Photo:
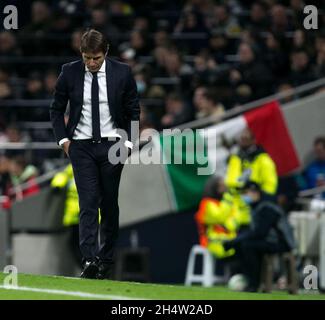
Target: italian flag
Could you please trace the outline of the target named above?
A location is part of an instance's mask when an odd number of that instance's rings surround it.
[[[225,142],[229,142],[234,141],[245,128],[249,128],[255,136],[257,143],[262,146],[275,162],[279,176],[284,176],[294,171],[300,167],[300,162],[294,144],[287,127],[286,122],[278,102],[274,101],[236,117],[218,124],[203,129],[190,130],[186,130],[169,135],[161,134],[159,143],[165,160],[167,159],[165,167],[166,175],[169,186],[169,190],[174,202],[174,209],[177,211],[189,209],[197,206],[201,198],[204,186],[208,178],[213,174],[224,175],[226,168],[226,162],[230,152],[225,146]]]

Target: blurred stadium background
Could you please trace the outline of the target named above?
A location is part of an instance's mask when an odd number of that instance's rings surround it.
[[[325,209],[320,205],[312,212],[309,204],[314,197],[322,201],[324,187],[314,189],[287,183],[302,176],[305,169],[312,159],[314,138],[325,135],[325,19],[323,1],[308,1],[319,8],[318,30],[305,30],[303,26],[305,2],[298,0],[279,1],[271,0],[252,1],[240,0],[222,1],[202,0],[174,1],[168,0],[115,0],[1,1],[0,12],[7,3],[17,5],[19,17],[19,29],[10,31],[0,28],[0,173],[2,209],[0,213],[0,268],[12,263],[23,273],[74,276],[79,270],[72,257],[69,245],[72,230],[63,224],[65,192],[53,193],[51,187],[52,178],[66,167],[69,161],[55,143],[49,119],[49,106],[61,65],[79,58],[79,43],[82,32],[89,27],[95,28],[107,35],[110,43],[109,55],[131,65],[141,100],[141,114],[140,131],[148,134],[148,129],[182,128],[203,128],[227,121],[275,100],[279,103],[297,154],[299,165],[289,170],[280,180],[279,192],[289,197],[298,242],[297,259],[301,278],[304,265],[312,263],[318,265],[325,286],[325,241],[320,241],[322,213]],[[194,219],[207,177],[189,183],[186,175],[177,185],[164,165],[135,165],[126,165],[122,177],[120,193],[120,213],[121,229],[118,247],[120,258],[131,248],[140,254],[130,259],[129,265],[138,264],[137,257],[142,257],[147,269],[143,277],[134,280],[164,283],[183,283],[190,248],[199,241]],[[183,165],[179,170],[185,174],[190,174]],[[146,151],[139,140],[140,153]]]

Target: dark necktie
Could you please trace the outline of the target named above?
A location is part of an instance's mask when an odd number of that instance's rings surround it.
[[[91,90],[91,95],[92,115],[92,128],[93,140],[96,142],[100,142],[101,137],[100,128],[100,123],[99,102],[99,88],[98,81],[97,72],[91,74],[93,75]]]

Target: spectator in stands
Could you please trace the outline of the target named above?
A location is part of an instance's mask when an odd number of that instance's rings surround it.
[[[70,54],[73,55],[79,56],[80,55],[80,51],[81,39],[83,32],[82,30],[76,30],[72,33],[71,37],[70,48]]]
[[[29,142],[30,140],[30,136],[26,133],[21,131],[17,125],[13,123],[10,123],[5,130],[5,134],[3,138],[3,142],[14,143]],[[12,157],[17,155],[21,155],[25,152],[24,151],[17,149],[10,149],[12,150],[7,150],[8,157]]]
[[[250,29],[253,29],[261,31],[266,31],[269,27],[270,22],[268,17],[267,10],[267,6],[264,2],[260,1],[257,1],[253,3],[251,7],[248,25],[249,25]]]
[[[141,31],[135,30],[131,32],[130,39],[130,47],[134,49],[136,54],[136,57],[141,56],[146,56],[150,50],[149,51],[150,45],[149,41],[145,36],[145,34]]]
[[[118,0],[114,0],[113,2],[112,0],[109,6],[109,10],[113,16],[125,16],[132,15],[133,13],[133,8],[129,5],[131,4],[126,3],[126,1]],[[104,2],[103,0],[102,2]]]
[[[140,70],[135,73],[134,74],[134,78],[136,82],[138,93],[141,96],[139,97],[144,97],[148,89],[148,80],[145,72]]]
[[[52,36],[52,37],[48,45],[51,55],[58,55],[67,56],[69,51],[69,39],[65,36],[73,31],[73,27],[72,22],[73,20],[71,16],[67,14],[64,10],[60,9],[53,12],[51,19],[50,29],[49,32]]]
[[[104,3],[104,1],[102,0],[85,0],[85,6],[87,10],[91,11],[92,9],[96,9],[98,7],[103,5]]]
[[[15,124],[11,124],[11,125],[7,127],[5,133],[6,131],[7,141],[8,142],[17,143],[21,142],[25,142],[27,141],[26,136],[24,140],[24,137],[22,133],[19,129]]]
[[[305,51],[309,53],[307,54],[311,54],[313,52],[308,52],[309,48],[310,50],[310,45],[308,42],[307,36],[305,32],[303,30],[299,29],[298,29],[294,31],[293,36],[292,51],[304,50]]]
[[[209,40],[209,49],[211,54],[214,58],[215,61],[219,64],[225,63],[226,61],[226,55],[230,54],[231,50],[229,45],[229,41],[225,34],[221,32],[215,31],[217,32],[213,32]]]
[[[163,46],[158,46],[160,47],[156,47],[153,51],[154,62],[153,65],[153,76],[158,77],[162,77],[167,76],[166,66],[167,62],[167,57],[169,53],[169,49]]]
[[[97,30],[101,32],[107,36],[108,38],[110,43],[114,46],[117,44],[117,40],[116,36],[119,34],[119,30],[110,20],[108,15],[108,11],[103,7],[97,7],[92,10],[91,9],[90,16],[91,14],[90,20],[88,24],[88,26]]]
[[[29,76],[26,86],[26,91],[24,95],[24,98],[29,99],[40,99],[44,98],[44,95],[42,78],[41,74],[39,72],[33,71]]]
[[[276,4],[272,6],[271,11],[271,31],[272,31],[278,34],[283,34],[288,31],[292,31],[292,25],[290,24],[288,16],[286,11],[286,7],[280,4]]]
[[[121,61],[128,64],[131,68],[133,72],[138,63],[136,57],[136,53],[134,49],[127,46],[122,45],[119,49],[122,51],[120,54]]]
[[[155,126],[155,121],[150,113],[145,106],[141,106],[140,121],[140,134],[142,139],[145,140],[147,137],[146,133],[144,132],[148,133],[148,138],[150,135],[149,131],[157,126]],[[143,131],[146,130],[145,132]]]
[[[208,30],[204,22],[202,15],[196,10],[190,10],[185,10],[181,15],[180,19],[175,27],[174,31],[176,35],[185,36],[185,39],[180,38],[181,43],[179,45],[184,44],[185,48],[183,49],[189,54],[195,54],[202,48],[207,47],[208,43]],[[191,34],[196,34],[192,39],[188,39],[187,35]]]
[[[305,2],[301,0],[290,0],[291,18],[293,25],[296,28],[301,28],[302,25],[305,18],[304,11]]]
[[[315,50],[316,52],[320,51],[323,47],[325,43],[325,33],[319,33],[316,35],[315,42]]]
[[[1,67],[0,70],[0,101],[3,99],[11,99],[15,97],[15,94],[14,90],[15,86],[13,84],[15,83],[12,83],[10,75],[12,73],[7,68]]]
[[[27,163],[24,156],[19,155],[11,159],[9,168],[10,172],[11,182],[15,190],[15,200],[22,200],[24,197],[36,194],[40,191],[39,185],[36,181],[36,177],[38,176],[38,171],[36,167],[32,165]],[[22,184],[26,184],[25,186],[21,187]]]
[[[289,59],[284,46],[285,40],[284,36],[277,35],[271,32],[268,32],[266,40],[266,49],[264,55],[265,61],[268,66],[272,72],[273,78],[279,80],[284,78],[288,74],[289,68]]]
[[[154,38],[154,46],[155,48],[160,47],[165,47],[167,48],[171,46],[171,40],[167,31],[163,29],[161,29],[156,32],[155,31]]]
[[[294,86],[294,87],[299,86],[314,80],[314,76],[311,69],[310,64],[310,60],[308,55],[305,51],[300,49],[301,50],[294,51],[291,55],[291,62],[289,78],[290,83]]]
[[[200,13],[203,17],[209,17],[212,13],[213,15],[214,5],[214,1],[208,0],[188,0],[185,5],[183,9],[183,11],[187,11],[187,10],[191,11],[195,10]]]
[[[9,195],[9,189],[11,184],[10,179],[9,169],[10,161],[8,157],[4,154],[0,154],[0,195]]]
[[[8,82],[0,81],[0,101],[5,99],[9,99],[13,97],[13,93],[11,88]]]
[[[287,95],[279,100],[281,104],[287,103],[293,101],[294,99],[294,89],[292,85],[290,83],[286,82],[283,82],[279,84],[277,91],[277,93],[286,93]]]
[[[316,79],[320,78],[325,77],[325,41],[323,41],[319,46],[319,47],[316,52],[316,63],[313,69],[313,72]]]
[[[110,19],[113,24],[122,32],[126,32],[129,33],[133,26],[134,12],[134,11],[131,5],[125,1],[117,0],[113,0],[115,1],[108,1],[110,2],[105,1],[108,5],[108,11],[110,14]]]
[[[29,76],[26,86],[26,91],[24,94],[24,98],[27,99],[42,99],[46,98],[46,93],[44,89],[44,83],[43,83],[41,74],[37,72],[32,72]],[[42,107],[37,107],[39,108],[34,108],[33,113],[33,115],[29,114],[29,110],[24,109],[21,113],[21,117],[23,117],[25,121],[31,120],[36,121],[47,121],[49,120],[48,111],[46,108]]]
[[[202,79],[201,81],[211,78],[217,70],[217,65],[215,61],[211,55],[206,51],[201,50],[200,54],[199,54],[195,56],[194,61],[195,75]],[[210,83],[214,81],[209,81]]]
[[[181,55],[178,51],[174,50],[169,50],[169,51],[165,58],[165,68],[168,76],[171,77],[178,77],[183,76],[187,74],[192,74],[193,70],[191,66],[183,62]]]
[[[191,116],[188,108],[181,96],[176,93],[172,93],[167,96],[165,108],[166,111],[161,120],[161,127],[164,128],[168,128],[173,127],[186,122],[189,121]]]
[[[273,79],[267,67],[263,63],[259,61],[254,50],[251,46],[246,43],[241,43],[238,50],[239,64],[230,71],[229,78],[230,82],[233,87],[237,102],[243,103],[259,99],[271,93],[271,89],[270,89]]]
[[[203,99],[203,95],[207,93],[208,92],[208,88],[204,86],[198,86],[194,91],[192,103],[194,107],[197,111],[203,109],[203,102],[202,104]]]
[[[21,34],[21,43],[23,50],[24,55],[35,55],[35,48],[37,48],[37,55],[46,54],[51,54],[49,47],[50,42],[47,37],[49,31],[51,26],[51,14],[50,9],[47,3],[42,1],[36,1],[32,3],[31,12],[31,22],[27,26],[22,29]]]
[[[303,175],[305,177],[306,183],[306,188],[313,188],[321,186],[325,186],[325,137],[322,136],[318,137],[314,140],[314,152],[315,160],[308,165],[305,169]]]
[[[149,21],[147,17],[142,15],[138,15],[140,16],[135,17],[133,26],[133,30],[141,31],[142,32],[146,33],[150,32],[150,25]]]
[[[17,45],[17,41],[15,36],[13,32],[7,31],[4,31],[0,32],[0,57],[3,56],[8,56],[12,57],[19,56],[21,55],[21,51]]]
[[[199,97],[199,101],[198,105],[199,109],[198,108],[195,116],[197,119],[211,116],[220,117],[224,114],[224,108],[222,104],[220,103],[215,95],[211,90],[206,90],[208,91],[204,91],[201,97]]]
[[[47,99],[51,99],[53,96],[54,91],[57,78],[57,73],[53,70],[49,70],[46,74],[44,80],[44,98]]]
[[[231,14],[229,7],[225,4],[216,4],[213,11],[213,15],[212,19],[208,21],[208,27],[213,30],[220,31],[224,33],[228,36],[233,36],[239,33],[240,31],[240,27],[235,16]]]
[[[260,188],[258,184],[248,181],[244,187],[242,199],[251,206],[253,212],[251,227],[250,229],[241,233],[233,240],[225,241],[224,244],[225,251],[235,247],[242,266],[243,272],[248,280],[248,285],[244,291],[253,292],[258,291],[261,275],[261,268],[263,255],[267,253],[281,253],[291,251],[295,245],[292,230],[282,209],[274,203],[269,201]]]
[[[263,42],[259,32],[255,31],[257,30],[249,29],[243,29],[241,33],[241,43],[245,43],[249,45],[254,51],[254,53],[257,58],[261,57],[262,42]]]

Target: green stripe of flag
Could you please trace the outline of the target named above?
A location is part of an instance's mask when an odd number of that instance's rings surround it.
[[[199,133],[198,131],[185,130],[180,134],[176,134],[168,136],[164,135],[160,135],[160,141],[165,159],[170,159],[171,163],[165,164],[167,172],[170,179],[172,191],[174,194],[178,211],[196,207],[201,199],[204,187],[209,175],[198,175],[198,167],[207,167],[207,163],[203,164],[207,157],[207,152],[203,137]]]

